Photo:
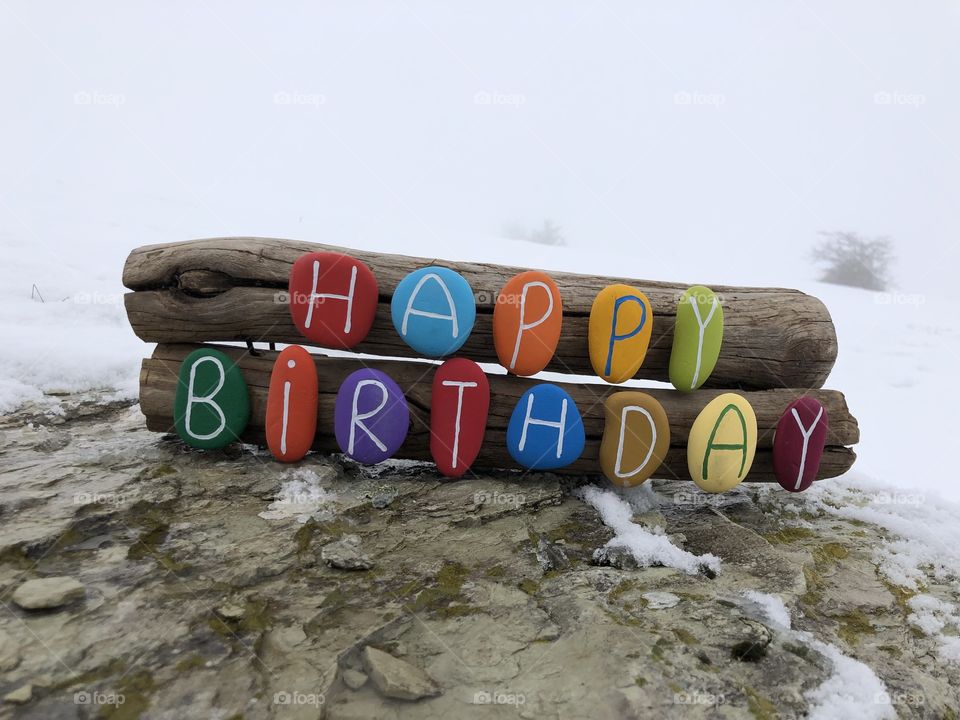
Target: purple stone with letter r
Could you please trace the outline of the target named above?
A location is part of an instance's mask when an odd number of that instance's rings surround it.
[[[336,397],[334,414],[335,436],[340,449],[351,458],[363,464],[374,464],[392,457],[404,442],[409,428],[409,409],[403,391],[385,372],[364,368],[351,373],[343,382]]]

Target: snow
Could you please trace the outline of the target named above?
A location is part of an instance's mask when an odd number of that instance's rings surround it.
[[[806,698],[811,703],[807,716],[813,720],[847,720],[851,717],[862,718],[866,720],[883,720],[896,717],[886,687],[869,666],[844,654],[834,645],[818,640],[809,632],[792,630],[789,611],[780,597],[749,590],[742,593],[752,607],[759,608],[761,617],[770,626],[786,634],[792,639],[813,648],[828,659],[832,665],[832,674],[816,688],[807,693]]]
[[[797,633],[802,639],[806,639],[809,645],[831,660],[834,674],[807,695],[811,705],[808,716],[812,720],[848,720],[852,717],[867,720],[883,720],[897,716],[891,703],[885,685],[867,665],[845,655],[833,645],[816,640],[805,633]]]
[[[812,510],[821,510],[844,518],[863,521],[887,529],[892,536],[876,550],[876,561],[880,572],[892,583],[915,591],[924,584],[927,573],[938,580],[947,581],[960,575],[960,504],[877,481],[858,472],[851,472],[841,481],[818,482],[798,498]]]
[[[308,468],[295,468],[284,472],[281,486],[276,499],[258,516],[267,520],[283,520],[293,517],[302,525],[311,519],[329,519],[334,514],[338,497],[336,493],[331,492],[322,487],[318,475]]]
[[[751,601],[758,607],[768,623],[778,628],[789,629],[791,626],[791,616],[789,611],[782,599],[777,596],[752,590],[748,590],[743,592],[744,597]]]
[[[927,635],[935,637],[939,641],[938,655],[947,662],[960,663],[960,611],[955,604],[925,594],[918,594],[909,599],[907,603],[912,612],[908,616],[907,621]]]
[[[597,510],[604,524],[613,529],[616,535],[594,554],[603,553],[604,549],[621,548],[628,550],[641,567],[661,565],[678,569],[689,574],[698,574],[705,566],[716,573],[720,572],[720,559],[711,554],[695,555],[674,545],[657,525],[650,531],[633,521],[634,508],[630,502],[611,490],[604,490],[592,485],[576,489],[576,495]]]

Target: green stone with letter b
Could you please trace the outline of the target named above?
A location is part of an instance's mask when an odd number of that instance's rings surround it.
[[[239,439],[246,427],[250,416],[250,402],[246,382],[233,360],[221,352],[213,349],[202,348],[192,352],[181,364],[174,407],[176,431],[185,442],[194,447],[208,449],[220,448]]]

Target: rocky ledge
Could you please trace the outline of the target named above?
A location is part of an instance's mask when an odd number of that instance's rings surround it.
[[[847,713],[846,717],[957,717],[960,671],[950,660],[951,608],[960,603],[956,579],[931,571],[921,584],[928,612],[921,618],[917,588],[893,583],[878,565],[877,548],[892,541],[890,530],[772,488],[745,485],[723,496],[702,495],[690,483],[657,481],[630,495],[614,493],[596,478],[573,482],[542,473],[445,481],[427,466],[396,464],[365,469],[337,458],[314,456],[290,469],[249,447],[204,453],[145,430],[137,407],[92,396],[68,396],[51,406],[23,408],[0,424],[0,598],[0,715],[34,718],[112,717],[121,718],[465,718],[797,717]]]

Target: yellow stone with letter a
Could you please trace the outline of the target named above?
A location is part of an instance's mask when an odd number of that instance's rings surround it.
[[[708,492],[724,492],[738,485],[748,474],[754,459],[757,442],[757,425],[755,413],[747,400],[736,393],[723,393],[706,405],[695,420],[689,434],[687,446],[688,466],[691,477],[700,488]]]

